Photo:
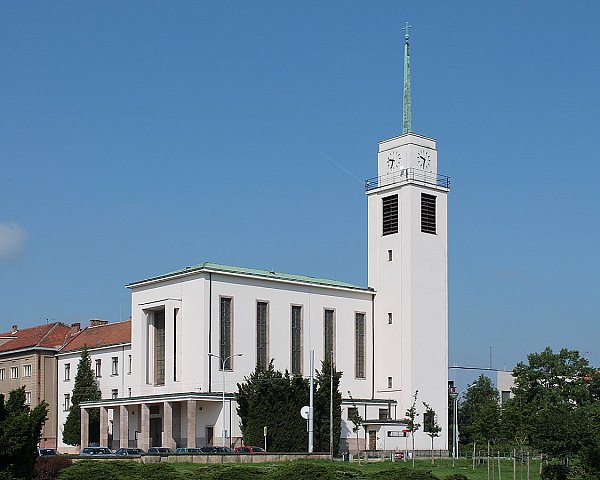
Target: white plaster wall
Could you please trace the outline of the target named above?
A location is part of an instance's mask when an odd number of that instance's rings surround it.
[[[128,357],[131,353],[131,343],[114,346],[89,349],[92,371],[95,371],[95,360],[101,359],[102,377],[96,377],[103,399],[111,399],[113,389],[118,389],[119,398],[128,397],[128,389],[132,384],[132,374],[128,374]],[[58,368],[57,408],[58,430],[58,451],[62,453],[78,452],[78,448],[65,444],[62,440],[64,425],[69,412],[64,410],[64,395],[69,394],[71,398],[79,363],[81,356],[81,351],[66,352],[57,354]],[[119,361],[118,368],[118,375],[112,375],[112,357],[118,357]],[[64,380],[65,364],[70,364],[70,380]],[[109,410],[110,414],[112,419],[112,411]]]

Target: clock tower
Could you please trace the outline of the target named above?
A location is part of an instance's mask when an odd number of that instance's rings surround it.
[[[389,398],[398,401],[398,418],[404,417],[405,411],[411,407],[416,390],[418,394],[416,405],[422,424],[423,402],[427,403],[436,411],[438,424],[442,427],[441,436],[434,440],[434,449],[446,449],[448,445],[447,424],[448,309],[447,254],[447,194],[449,190],[449,178],[438,173],[437,145],[435,140],[412,132],[410,87],[410,58],[408,28],[407,23],[405,36],[403,134],[380,142],[378,154],[378,176],[365,182],[368,201],[368,283],[376,292],[374,304],[374,391],[375,398]],[[431,439],[421,430],[415,433],[416,448],[431,448]]]

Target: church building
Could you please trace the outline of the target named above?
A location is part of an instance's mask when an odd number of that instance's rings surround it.
[[[410,101],[410,53],[407,33],[404,56],[404,109],[402,134],[380,142],[376,159],[378,176],[365,182],[368,210],[368,286],[286,273],[210,263],[203,263],[131,283],[132,312],[131,325],[131,368],[130,389],[117,397],[82,404],[82,445],[88,445],[87,410],[100,407],[101,428],[100,445],[115,448],[127,446],[201,447],[208,445],[240,446],[242,442],[234,395],[238,384],[258,366],[266,366],[273,358],[275,369],[310,376],[310,353],[315,352],[315,369],[321,368],[321,360],[332,355],[337,369],[343,372],[340,389],[343,398],[341,451],[356,448],[356,438],[347,414],[356,407],[363,419],[358,441],[361,450],[405,450],[405,413],[417,396],[418,423],[423,424],[424,401],[435,410],[442,434],[434,440],[434,449],[447,450],[448,364],[447,196],[450,178],[439,174],[436,140],[412,132]],[[431,439],[422,429],[415,434],[416,449],[431,449]],[[111,418],[112,432],[106,427]]]

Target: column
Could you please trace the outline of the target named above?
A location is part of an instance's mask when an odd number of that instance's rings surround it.
[[[187,448],[196,448],[196,414],[197,408],[195,400],[187,400]]]
[[[162,442],[162,446],[170,448],[175,449],[176,443],[173,437],[173,407],[171,402],[163,402],[163,421]]]
[[[89,444],[89,413],[85,407],[81,407],[80,413],[81,421],[81,432],[80,447],[83,448],[87,447]]]
[[[100,407],[100,432],[99,443],[100,447],[109,447],[108,442],[108,407]]]
[[[146,450],[150,447],[150,412],[149,405],[143,402],[140,406],[140,431],[138,436],[138,440],[137,447]]]
[[[129,412],[127,406],[121,405],[119,408],[119,431],[120,435],[119,442],[120,448],[128,448],[129,444]]]

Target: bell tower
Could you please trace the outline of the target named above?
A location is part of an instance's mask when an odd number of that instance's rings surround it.
[[[374,304],[374,332],[375,340],[374,363],[374,394],[376,398],[392,398],[398,402],[398,416],[403,417],[405,412],[412,404],[414,394],[418,389],[417,408],[422,414],[424,401],[436,411],[438,424],[443,428],[441,436],[435,439],[434,448],[447,448],[448,289],[447,272],[447,194],[449,190],[449,178],[438,173],[438,160],[436,140],[412,132],[410,73],[409,25],[406,24],[404,58],[403,134],[380,142],[377,161],[378,176],[365,182],[368,201],[368,283],[376,292]],[[421,430],[414,435],[417,448],[431,448],[430,438]]]

